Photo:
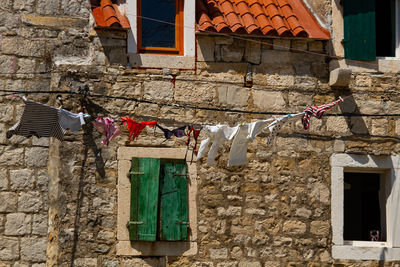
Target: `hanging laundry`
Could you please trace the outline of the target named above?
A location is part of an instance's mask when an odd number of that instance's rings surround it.
[[[193,151],[196,155],[197,151],[197,147],[198,137],[200,133],[201,129],[197,130],[192,126],[191,125],[190,129],[187,134],[188,138],[186,142],[186,145],[189,147],[191,139],[191,133],[193,134],[193,138],[195,141],[195,143],[193,147]]]
[[[285,123],[293,121],[297,119],[299,119],[297,118],[305,113],[303,111],[302,113],[292,114],[290,114],[277,118],[270,124],[268,126],[270,133],[270,135],[267,140],[267,146],[270,146],[275,138],[277,134],[282,127]]]
[[[35,136],[39,138],[44,137],[54,137],[60,140],[62,140],[65,133],[66,129],[61,127],[59,119],[60,119],[60,110],[43,104],[28,100],[24,99],[25,107],[22,115],[21,120],[14,125],[7,131],[6,136],[8,139],[15,135],[19,135],[27,137]]]
[[[126,116],[127,117],[121,117],[123,124],[128,128],[129,132],[129,140],[130,142],[135,140],[146,126],[153,127],[157,124],[157,121],[143,121],[139,123]]]
[[[84,115],[81,111],[79,114],[75,114],[68,111],[64,109],[60,109],[59,123],[62,128],[65,129],[69,129],[74,132],[80,130],[85,123],[84,116]]]
[[[169,139],[174,135],[179,138],[187,135],[185,131],[185,130],[187,126],[183,126],[175,129],[174,130],[170,130],[162,127],[158,124],[156,124],[156,128],[157,126],[162,132],[163,130],[164,135],[166,139]]]
[[[311,116],[311,115],[317,118],[317,119],[321,119],[325,111],[328,110],[340,102],[342,102],[345,100],[341,98],[331,103],[318,106],[312,106],[308,108],[304,111],[304,115],[302,119],[303,127],[306,131],[309,127],[309,124]]]
[[[106,137],[102,140],[102,144],[108,146],[110,142],[111,141],[116,137],[120,135],[122,131],[119,126],[114,124],[114,120],[110,118],[106,117],[98,117],[93,123],[94,127],[98,130],[99,133]]]
[[[246,123],[239,126],[239,129],[235,136],[230,150],[228,163],[228,167],[233,166],[247,165],[247,157],[248,143],[254,140],[257,135],[260,134],[263,129],[267,124],[267,123],[275,119],[266,119],[268,120],[263,120],[250,123]]]
[[[240,126],[230,127],[226,125],[221,125],[220,124],[213,126],[204,126],[204,129],[209,132],[209,137],[201,142],[197,158],[198,159],[202,158],[205,154],[205,151],[209,146],[212,141],[212,144],[208,153],[207,164],[211,165],[215,162],[215,158],[219,147],[224,141],[230,140],[234,137],[238,130]]]

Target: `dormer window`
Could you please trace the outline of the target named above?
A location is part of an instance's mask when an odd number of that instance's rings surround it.
[[[183,0],[138,0],[138,4],[137,8],[138,14],[137,18],[138,52],[141,53],[164,54],[179,55],[183,55]]]

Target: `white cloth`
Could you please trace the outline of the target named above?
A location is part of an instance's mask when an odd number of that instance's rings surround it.
[[[234,138],[229,155],[228,166],[238,166],[247,164],[247,155],[248,145],[249,141],[253,141],[257,135],[261,132],[268,122],[272,121],[273,119],[264,120],[258,121],[251,123],[242,124]]]
[[[68,128],[72,131],[76,131],[80,130],[85,123],[84,119],[84,115],[81,111],[79,114],[72,113],[66,110],[62,109],[60,109],[59,123],[60,125],[64,130]]]
[[[204,157],[206,150],[209,146],[212,141],[210,149],[208,153],[207,164],[211,165],[215,162],[215,158],[219,148],[221,144],[225,141],[230,140],[234,137],[238,130],[239,126],[232,127],[225,125],[218,124],[214,126],[204,126],[203,130],[207,131],[209,133],[209,137],[201,142],[197,156],[197,159]]]
[[[275,138],[277,134],[284,124],[288,122],[291,122],[297,119],[301,116],[304,115],[304,112],[300,113],[294,114],[290,114],[277,118],[270,124],[268,126],[270,132],[270,136],[268,138],[267,142],[267,146],[270,146]]]

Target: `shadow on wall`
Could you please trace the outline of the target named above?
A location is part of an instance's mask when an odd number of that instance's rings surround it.
[[[100,42],[107,60],[110,65],[121,65],[125,67],[127,64],[127,31],[122,29],[118,29],[112,28],[114,29],[96,29]]]
[[[361,113],[359,108],[357,105],[353,96],[352,97],[351,92],[348,88],[342,89],[344,88],[332,88],[335,92],[336,99],[337,98],[351,95],[349,98],[348,98],[343,102],[339,102],[339,107],[341,111],[341,113]],[[353,135],[360,136],[370,136],[370,134],[367,126],[365,122],[363,117],[352,117],[346,116],[345,119],[348,127]]]

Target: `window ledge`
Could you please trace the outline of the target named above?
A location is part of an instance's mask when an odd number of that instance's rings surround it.
[[[377,241],[378,242],[368,241],[344,241],[344,245],[359,247],[386,247],[389,245],[385,242],[383,242]]]
[[[196,242],[167,242],[163,241],[151,242],[137,242],[123,241],[119,241],[116,246],[117,250],[117,255],[126,256],[191,256],[196,255],[198,250]]]
[[[400,260],[400,248],[380,247],[365,247],[345,245],[334,245],[332,248],[332,257],[335,259],[358,260]],[[368,243],[376,243],[374,242],[365,242]],[[377,242],[380,243],[382,242]]]
[[[191,56],[187,56],[165,55],[147,54],[143,54],[129,53],[128,55],[129,61],[132,67],[153,68],[161,68],[184,69],[195,69],[195,57]]]

